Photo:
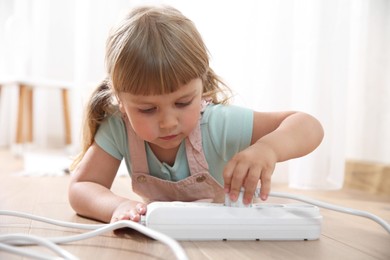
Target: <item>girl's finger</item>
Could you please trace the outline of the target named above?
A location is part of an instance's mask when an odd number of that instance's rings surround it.
[[[271,189],[271,180],[272,170],[263,170],[260,178],[261,180],[261,188],[260,197],[263,201],[267,200],[269,194]]]
[[[119,220],[118,217],[114,216],[111,218],[110,224],[111,223],[113,223],[118,221]]]
[[[251,168],[245,180],[244,186],[245,190],[243,199],[243,203],[246,205],[250,204],[252,202],[261,174],[261,168],[259,167],[254,167],[252,168]]]
[[[231,200],[231,201],[236,202],[240,192],[248,173],[248,168],[246,164],[237,164],[235,168],[234,169],[234,173],[232,177],[231,182],[229,196]]]
[[[141,215],[142,215],[146,214],[147,209],[146,205],[142,203],[138,203],[136,206],[136,210],[138,214],[139,213]]]
[[[224,189],[225,193],[230,193],[231,185],[232,178],[234,169],[236,164],[236,162],[232,160],[230,160],[226,165],[223,172],[224,185]]]

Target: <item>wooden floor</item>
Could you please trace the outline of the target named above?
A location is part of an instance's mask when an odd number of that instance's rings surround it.
[[[184,248],[190,259],[297,259],[390,259],[390,235],[378,224],[368,219],[327,210],[321,208],[321,213],[324,217],[321,236],[319,240],[313,241],[210,241],[202,242],[188,241],[180,243]],[[18,175],[23,166],[22,160],[14,158],[9,152],[0,150],[0,209],[21,211],[65,221],[71,221],[81,223],[97,223],[93,221],[82,218],[76,215],[69,205],[67,199],[67,188],[70,176],[50,177],[30,177]],[[81,259],[174,259],[174,255],[165,245],[144,236],[134,231],[127,231],[120,235],[109,233],[90,239],[61,246]],[[390,196],[352,190],[326,191],[311,191],[295,190],[279,185],[273,185],[273,191],[281,191],[304,195],[339,205],[368,211],[377,215],[390,222]],[[49,237],[66,236],[80,233],[81,231],[46,224],[19,218],[0,216],[0,234],[15,233],[26,233]],[[123,195],[129,195],[130,179],[125,177],[118,177],[113,186],[114,191]],[[0,259],[22,259],[24,258],[0,251]],[[270,202],[287,203],[292,201],[270,198]],[[30,249],[43,250],[36,247]],[[42,252],[48,253],[46,249]]]

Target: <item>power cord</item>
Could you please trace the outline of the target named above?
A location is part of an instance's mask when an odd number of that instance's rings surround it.
[[[380,225],[390,234],[390,224],[388,223],[383,219],[373,214],[366,211],[358,210],[346,207],[343,207],[336,205],[305,197],[287,193],[277,192],[272,192],[271,191],[270,196],[275,197],[291,199],[304,202],[310,204],[323,208],[344,213],[358,216],[367,218],[372,220],[376,222]],[[256,194],[260,194],[260,190],[256,190]]]
[[[56,253],[64,259],[74,260],[79,259],[67,251],[58,246],[58,245],[47,239],[32,235],[28,234],[10,234],[6,235],[1,235],[0,241],[7,241],[7,243],[17,240],[15,241],[21,241],[25,243],[29,243],[43,246],[51,250]],[[6,243],[0,242],[0,250],[7,251],[7,252],[19,255],[36,259],[58,259],[58,257],[47,256],[28,249],[24,249],[6,244]]]
[[[148,236],[169,246],[178,260],[188,260],[188,257],[183,249],[177,241],[159,232],[153,230],[138,223],[124,220],[109,224],[81,224],[55,220],[26,213],[4,210],[0,210],[0,215],[4,215],[25,218],[64,227],[88,230],[92,231],[77,235],[64,237],[42,238],[31,235],[20,234],[0,235],[0,249],[12,253],[30,257],[36,259],[58,259],[58,257],[44,255],[21,248],[17,248],[11,245],[30,245],[37,244],[47,247],[59,255],[64,259],[69,260],[74,260],[78,258],[56,245],[58,244],[69,243],[94,237],[106,232],[126,227],[136,230]],[[368,218],[376,222],[380,225],[390,234],[390,224],[381,218],[371,213],[364,211],[335,205],[302,196],[279,192],[271,192],[269,196],[275,197],[291,199],[314,205],[320,207],[344,213]],[[261,193],[258,188],[255,195],[257,196]]]
[[[41,243],[48,246],[53,244],[61,244],[73,242],[91,238],[107,232],[126,227],[133,229],[169,246],[178,260],[188,260],[188,257],[183,249],[177,241],[164,234],[148,228],[141,224],[128,220],[124,220],[109,224],[81,224],[55,220],[30,214],[26,213],[4,210],[0,210],[0,215],[4,215],[25,218],[60,226],[88,230],[93,230],[82,234],[63,237],[41,238]],[[33,239],[25,238],[24,240],[24,235],[20,235],[19,239],[11,238],[7,235],[0,235],[0,250],[2,247],[5,251],[9,251],[7,246],[10,244],[15,245],[30,245],[37,244]],[[58,249],[51,247],[51,249],[67,260],[71,260],[78,259],[71,255],[63,255]],[[52,258],[45,256],[41,257],[31,254],[30,256],[36,259],[59,259],[57,258]],[[14,250],[13,253],[19,254],[24,253],[20,248],[18,251]]]

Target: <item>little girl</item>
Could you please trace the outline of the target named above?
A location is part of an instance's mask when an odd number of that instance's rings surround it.
[[[324,133],[319,122],[311,116],[300,112],[258,112],[228,104],[229,91],[209,66],[209,57],[203,41],[194,24],[177,10],[170,7],[140,7],[133,10],[111,33],[107,42],[106,61],[108,76],[93,93],[87,109],[85,126],[83,151],[73,164],[69,194],[70,204],[78,214],[105,222],[111,222],[127,219],[138,222],[147,209],[147,203],[153,201],[189,201],[204,200],[222,202],[226,192],[232,201],[236,201],[241,188],[245,189],[243,203],[249,204],[259,183],[261,187],[261,199],[266,200],[270,191],[271,177],[276,163],[308,154],[320,144]],[[142,203],[113,194],[110,189],[122,159],[124,159],[132,181],[132,190],[145,199]]]

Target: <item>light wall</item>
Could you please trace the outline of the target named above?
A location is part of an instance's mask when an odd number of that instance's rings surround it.
[[[172,1],[146,1],[148,3],[164,3],[173,5],[194,21],[203,36],[211,55],[211,66],[236,92],[235,103],[259,110],[302,110],[318,117],[324,126],[326,135],[323,144],[314,154],[286,165],[281,165],[281,175],[304,186],[302,178],[308,183],[327,183],[331,186],[340,186],[345,159],[352,159],[390,163],[390,112],[388,106],[390,93],[390,2],[382,0],[328,1],[324,0],[262,1],[251,0],[243,1]],[[105,41],[110,27],[131,7],[145,1],[115,1],[109,0],[61,1],[39,0],[0,1],[0,76],[9,73],[31,77],[42,77],[70,81],[75,85],[72,95],[73,150],[77,150],[79,146],[82,109],[90,91],[105,75],[104,60]],[[53,90],[38,90],[36,95],[35,126],[35,146],[61,145],[63,141],[63,125],[60,119],[60,95]],[[11,87],[1,93],[9,96],[0,102],[0,145],[12,145],[14,127],[16,92]],[[9,27],[9,18],[17,18],[18,24]],[[297,173],[287,176],[286,171]]]

